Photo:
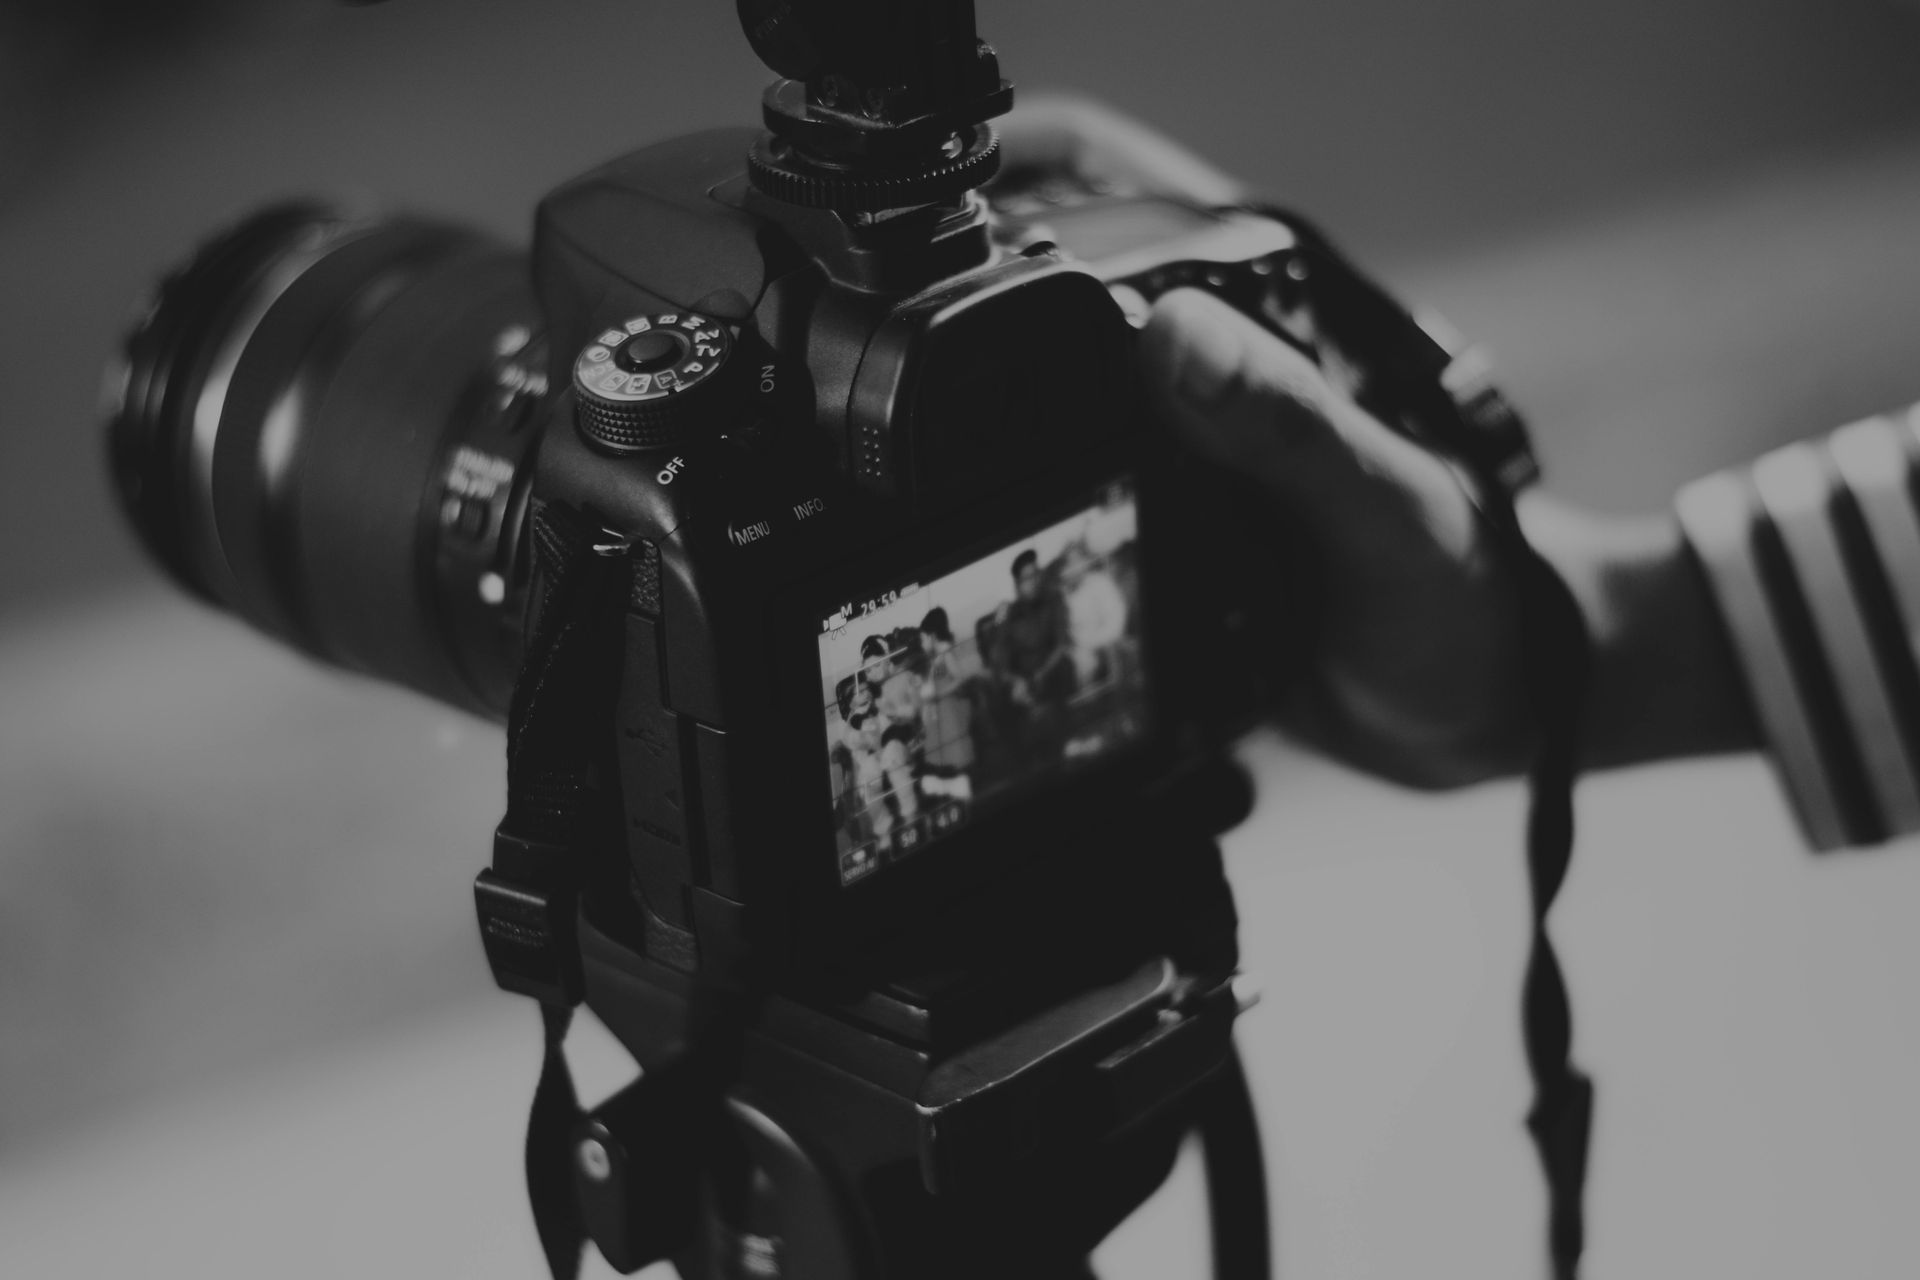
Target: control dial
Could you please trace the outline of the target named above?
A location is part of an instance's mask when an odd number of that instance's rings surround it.
[[[624,453],[670,447],[678,443],[700,416],[725,407],[725,386],[732,381],[723,371],[733,350],[733,337],[723,322],[686,311],[636,317],[601,333],[579,353],[573,369],[577,427],[589,441],[611,452]]]

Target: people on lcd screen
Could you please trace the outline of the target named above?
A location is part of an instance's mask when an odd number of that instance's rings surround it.
[[[1103,676],[1120,660],[1128,614],[1127,605],[1113,574],[1097,563],[1083,543],[1070,543],[1063,556],[1061,577],[1071,661],[1077,680],[1083,683]]]
[[[882,759],[886,723],[877,712],[869,710],[854,715],[848,723],[849,731],[842,748],[848,757],[847,769],[851,785],[849,816],[863,824],[863,835],[868,839],[887,836],[893,827],[893,809],[886,804],[887,779]]]
[[[1042,574],[1036,553],[1029,549],[1018,554],[1011,568],[1016,594],[1001,610],[994,629],[995,642],[987,656],[993,670],[1005,683],[1014,703],[1049,716],[1072,688],[1069,627],[1064,600],[1056,583]]]
[[[1144,674],[1138,656],[1131,522],[1109,518],[1105,525],[1085,520],[1101,548],[1096,552],[1084,530],[1044,561],[1034,545],[1012,549],[997,561],[1007,566],[1004,595],[997,599],[967,598],[968,588],[938,579],[916,596],[931,602],[916,626],[878,627],[860,638],[858,670],[838,678],[827,714],[830,766],[843,857],[865,849],[857,867],[870,870],[881,849],[896,857],[968,818],[975,803],[1131,738],[1139,730]],[[957,635],[952,621],[956,612],[975,619],[969,634]]]
[[[988,676],[975,645],[960,646],[955,640],[946,609],[936,606],[927,613],[919,628],[927,658],[927,672],[921,709],[926,766],[949,776],[966,774],[974,765],[977,755],[973,737],[974,703]]]
[[[921,716],[922,686],[924,678],[925,658],[920,648],[918,630],[897,628],[885,638],[886,657],[880,660],[885,673],[877,679],[876,705],[881,714],[892,724],[916,724]]]

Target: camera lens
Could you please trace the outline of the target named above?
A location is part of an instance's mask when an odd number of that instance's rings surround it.
[[[546,393],[545,349],[524,257],[470,230],[427,221],[352,218],[315,203],[266,208],[209,242],[156,289],[108,380],[111,467],[124,508],[150,551],[189,589],[321,659],[413,687],[438,699],[497,715],[507,706],[519,646],[524,593],[519,547],[537,418]]]

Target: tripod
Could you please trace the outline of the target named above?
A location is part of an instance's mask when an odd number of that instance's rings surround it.
[[[757,1173],[744,1221],[735,1221],[710,1200],[707,1230],[697,1250],[676,1260],[685,1280],[764,1280],[772,1276],[848,1280],[869,1273],[862,1261],[879,1261],[878,1274],[928,1277],[1001,1275],[1019,1280],[1088,1280],[1095,1275],[1087,1250],[1145,1200],[1163,1180],[1183,1137],[1197,1133],[1204,1153],[1215,1280],[1266,1280],[1271,1270],[1263,1166],[1244,1071],[1234,1054],[1168,1116],[1128,1140],[1128,1150],[1073,1186],[1036,1193],[1029,1180],[1020,1179],[1018,1195],[1041,1194],[1039,1201],[1011,1208],[1005,1194],[992,1203],[968,1203],[934,1214],[897,1212],[898,1193],[877,1187],[863,1204],[846,1204],[833,1190],[834,1180],[806,1155],[787,1130],[753,1107],[736,1102],[730,1109]]]
[[[566,1021],[549,1006],[549,1052],[529,1135],[529,1172],[537,1218],[559,1275],[589,1236],[622,1272],[671,1255],[685,1280],[952,1280],[989,1275],[1025,1280],[1091,1277],[1089,1252],[1163,1183],[1184,1139],[1197,1134],[1203,1146],[1215,1274],[1223,1280],[1266,1280],[1270,1266],[1264,1166],[1247,1081],[1230,1033],[1238,1007],[1229,976],[1202,976],[1158,955],[1119,979],[1082,988],[1013,1024],[934,1053],[849,1024],[845,1012],[759,992],[745,1016],[717,1015],[690,976],[668,969],[582,921],[579,942],[587,1002],[643,1065],[643,1077],[587,1115],[576,1109],[558,1046]],[[892,985],[894,1005],[916,997],[932,1044],[944,1003],[924,986]],[[712,1045],[739,1031],[731,1048],[716,1055],[690,1045],[686,1027]],[[870,1023],[899,1014],[867,998],[858,1015]],[[571,1170],[571,1187],[557,1188],[556,1166]]]
[[[683,1280],[850,1280],[873,1275],[939,1279],[996,1275],[1014,1280],[1093,1280],[1090,1250],[1161,1185],[1185,1136],[1198,1135],[1203,1149],[1215,1280],[1265,1280],[1272,1274],[1263,1162],[1244,1071],[1236,1053],[1177,1106],[1094,1163],[1081,1162],[1074,1182],[1041,1187],[1033,1177],[1017,1178],[995,1195],[943,1206],[926,1204],[905,1179],[873,1178],[849,1196],[845,1184],[812,1158],[788,1129],[752,1105],[735,1100],[727,1107],[747,1165],[746,1196],[721,1196],[710,1184],[704,1198],[704,1228],[696,1245],[674,1258]],[[1055,1164],[1048,1171],[1056,1178],[1074,1175]]]

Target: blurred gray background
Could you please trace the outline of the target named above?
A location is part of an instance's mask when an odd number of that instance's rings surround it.
[[[365,9],[304,0],[10,0],[0,8],[0,1274],[530,1276],[538,1265],[517,1186],[517,1139],[538,1056],[532,1010],[492,993],[472,932],[467,886],[501,802],[499,734],[411,696],[318,671],[162,587],[118,523],[105,483],[94,407],[100,370],[143,287],[213,227],[286,193],[342,192],[472,220],[518,239],[542,190],[617,151],[684,130],[754,119],[766,74],[714,0],[405,0]],[[979,1],[981,24],[1017,84],[1104,97],[1322,221],[1393,284],[1484,340],[1540,434],[1556,488],[1609,508],[1650,507],[1707,468],[1920,396],[1920,7],[1888,0],[1312,2]],[[1584,1058],[1602,1080],[1589,1227],[1595,1275],[1877,1276],[1920,1273],[1907,1213],[1920,1189],[1920,1104],[1912,1099],[1920,848],[1814,863],[1802,853],[1761,763],[1740,759],[1638,771],[1586,784],[1582,844],[1559,918]],[[1230,841],[1250,957],[1269,993],[1243,1029],[1266,1127],[1284,1276],[1537,1275],[1541,1189],[1518,1123],[1527,1101],[1516,1019],[1525,936],[1518,790],[1497,786],[1439,799],[1397,793],[1258,739],[1262,808]],[[1190,1175],[1101,1255],[1112,1276],[1183,1274],[1198,1264],[1198,1192]],[[601,1089],[620,1083],[619,1052],[587,1029],[581,1069]]]

